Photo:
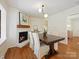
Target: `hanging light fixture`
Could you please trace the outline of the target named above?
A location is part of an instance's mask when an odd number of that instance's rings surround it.
[[[46,14],[44,10],[45,8],[45,6],[44,5],[40,6],[43,8],[39,8],[38,12],[39,10],[39,13],[42,13],[44,17],[45,18],[49,17],[48,16],[47,12]]]
[[[48,14],[44,14],[44,17],[47,18],[48,16]]]
[[[39,11],[40,14],[42,11],[42,9],[40,7],[38,11]]]

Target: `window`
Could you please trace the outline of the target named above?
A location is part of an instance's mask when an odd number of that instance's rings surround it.
[[[6,39],[6,11],[2,5],[0,3],[0,46]]]

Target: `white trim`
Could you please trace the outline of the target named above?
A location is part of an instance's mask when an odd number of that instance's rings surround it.
[[[0,42],[0,46],[6,39],[6,12],[2,5],[0,4],[1,16],[1,35]]]

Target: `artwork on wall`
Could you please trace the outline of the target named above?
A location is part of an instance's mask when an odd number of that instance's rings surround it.
[[[28,32],[26,31],[24,32],[19,32],[19,43],[20,43],[28,39]]]
[[[1,9],[0,11],[0,39],[1,37]]]
[[[27,15],[21,12],[19,12],[19,24],[22,25],[29,25],[29,20],[28,16],[25,16]]]

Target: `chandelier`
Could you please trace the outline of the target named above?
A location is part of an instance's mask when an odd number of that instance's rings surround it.
[[[44,18],[48,18],[48,14],[44,12],[46,11],[43,9],[45,9],[45,5],[42,5],[41,8],[38,9],[39,13],[42,13],[44,17]]]

